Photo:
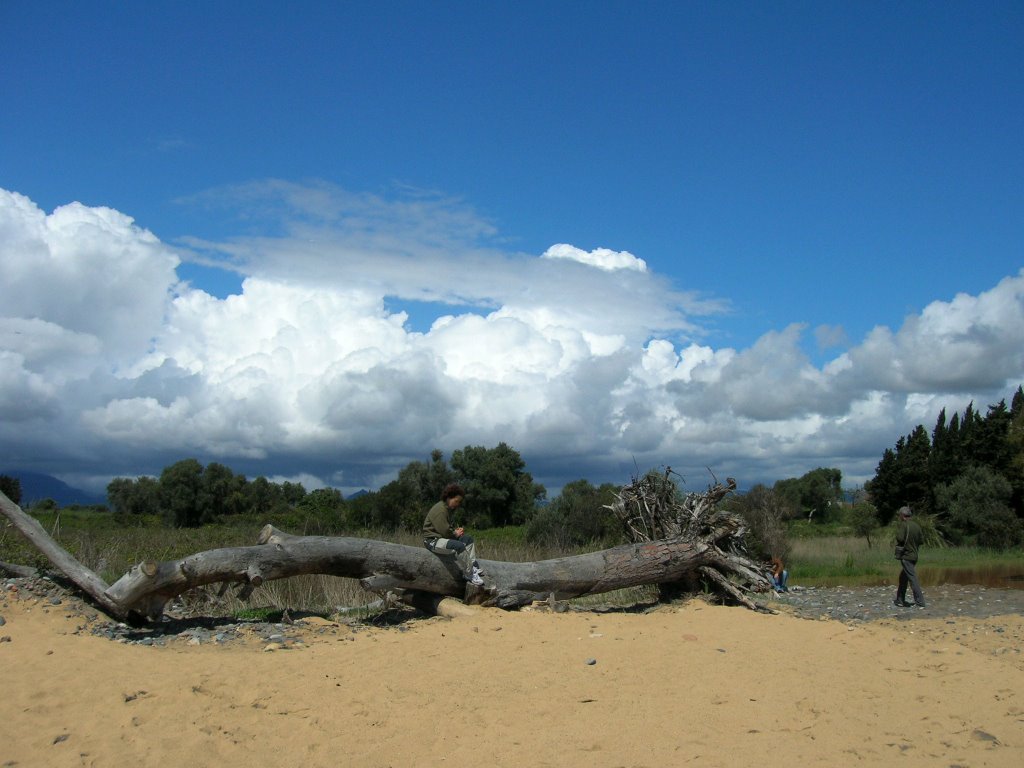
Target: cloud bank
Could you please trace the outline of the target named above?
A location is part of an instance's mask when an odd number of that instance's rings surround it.
[[[391,200],[325,186],[267,182],[217,190],[188,201],[248,215],[263,231],[216,242],[192,238],[173,248],[117,211],[72,203],[47,214],[22,194],[0,190],[0,437],[9,466],[44,471],[100,490],[111,476],[151,473],[182,457],[222,461],[238,471],[353,489],[380,486],[411,460],[473,444],[509,443],[519,450],[537,479],[554,489],[577,477],[622,482],[638,467],[670,464],[698,487],[707,480],[706,467],[746,484],[804,473],[817,466],[839,466],[851,483],[871,476],[883,449],[919,422],[930,427],[940,407],[960,410],[972,399],[981,407],[1006,396],[1024,380],[1024,269],[976,296],[940,297],[895,329],[879,326],[850,346],[840,327],[807,328],[799,323],[768,331],[748,349],[714,348],[703,328],[710,317],[729,310],[728,301],[678,289],[629,252],[556,244],[538,256],[505,248],[495,228],[460,201],[419,193]],[[184,259],[229,268],[244,277],[240,294],[219,298],[179,279],[176,269]],[[428,331],[412,331],[402,301],[430,302],[441,308]],[[802,350],[808,334],[837,354],[817,367]]]

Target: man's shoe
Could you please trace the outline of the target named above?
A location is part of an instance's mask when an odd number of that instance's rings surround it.
[[[906,608],[913,607],[913,605],[905,600],[894,599],[893,603],[895,607],[902,607]]]
[[[477,565],[472,568],[471,574],[469,580],[470,583],[476,586],[481,586],[485,583],[482,577],[483,573],[481,569]]]
[[[914,603],[913,606],[914,607],[922,609],[926,608],[926,604],[924,603]]]

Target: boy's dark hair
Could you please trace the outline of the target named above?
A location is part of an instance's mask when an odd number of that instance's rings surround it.
[[[458,483],[449,483],[444,489],[441,496],[441,500],[446,502],[451,498],[460,496],[465,497],[465,491]]]

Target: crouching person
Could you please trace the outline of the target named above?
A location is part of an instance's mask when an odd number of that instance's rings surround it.
[[[433,553],[443,556],[454,556],[467,582],[477,586],[483,585],[483,573],[476,560],[474,540],[471,536],[467,535],[462,527],[452,528],[452,513],[464,502],[465,491],[457,484],[452,483],[445,487],[440,501],[433,505],[428,512],[423,526],[424,544]]]

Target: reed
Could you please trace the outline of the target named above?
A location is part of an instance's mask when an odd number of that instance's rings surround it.
[[[881,534],[874,537],[870,548],[865,539],[846,535],[793,539],[789,567],[791,585],[816,586],[865,586],[893,583],[898,575],[899,566],[893,555],[894,534],[884,529]],[[927,546],[922,549],[918,569],[923,581],[931,581],[928,574],[943,571],[948,577],[950,571],[959,570],[982,573],[987,569],[994,572],[1016,569],[1024,570],[1024,550],[998,551],[976,547]]]

